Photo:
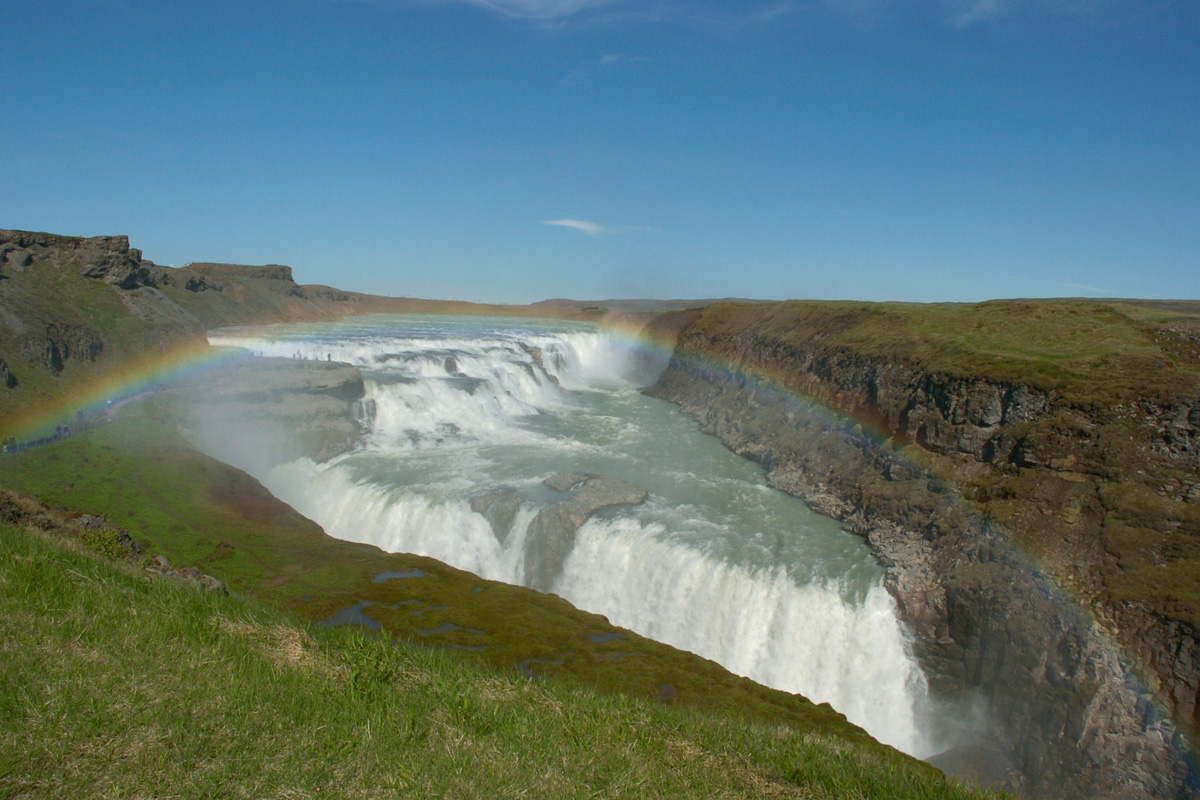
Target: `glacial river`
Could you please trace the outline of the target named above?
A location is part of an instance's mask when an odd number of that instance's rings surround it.
[[[648,364],[624,340],[585,324],[490,318],[377,315],[330,323],[227,329],[209,333],[211,344],[240,347],[262,355],[349,362],[361,369],[367,385],[363,413],[370,430],[352,453],[320,465],[306,459],[255,470],[268,489],[336,537],[435,558],[487,578],[524,584],[525,531],[540,508],[564,498],[542,482],[558,472],[593,473],[623,480],[649,490],[645,505],[604,508],[582,526],[552,590],[581,608],[607,616],[615,624],[711,659],[758,682],[830,704],[882,741],[917,756],[928,755],[926,686],[877,565],[859,540],[793,498],[767,487],[758,466],[732,454],[671,404],[642,395]],[[525,499],[503,544],[483,516],[471,510],[470,498],[494,489],[514,489]]]

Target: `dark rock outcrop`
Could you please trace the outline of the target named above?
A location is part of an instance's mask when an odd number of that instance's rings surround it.
[[[555,376],[555,372],[551,372],[547,364],[547,357],[542,348],[529,345],[523,341],[518,344],[533,360],[544,376],[552,383],[558,387],[559,381]],[[556,371],[561,369],[564,365],[560,356],[555,355],[550,358],[550,366],[554,367]]]
[[[184,286],[187,291],[198,292],[211,290],[220,291],[222,287],[201,274],[200,276],[191,276],[187,277]]]
[[[268,281],[274,281],[295,286],[291,268],[283,265],[271,264],[260,266],[252,266],[237,264],[205,262],[194,262],[188,264],[184,269],[200,277],[218,281],[236,279],[250,279]]]
[[[865,538],[886,571],[887,585],[916,638],[917,653],[940,700],[982,697],[989,710],[988,750],[1017,769],[1021,793],[1035,797],[1196,797],[1196,778],[1182,753],[1188,751],[1171,719],[1156,712],[1152,690],[1141,682],[1138,669],[1156,660],[1148,654],[1134,664],[1120,643],[1139,640],[1168,663],[1155,670],[1162,692],[1184,719],[1193,707],[1200,657],[1193,655],[1196,636],[1181,631],[1131,639],[1120,610],[1101,602],[1099,579],[1083,565],[1105,563],[1094,527],[1100,513],[1095,474],[1105,469],[1105,436],[1079,414],[1055,406],[1052,396],[1026,386],[927,373],[910,364],[821,347],[788,345],[748,332],[733,334],[687,324],[680,328],[672,361],[649,393],[676,403],[735,452],[762,463],[770,481]],[[1038,470],[1021,499],[1011,504],[1016,525],[1043,535],[1015,541],[1011,531],[982,515],[961,494],[1000,470]],[[1195,442],[1189,410],[1181,406],[1150,415],[1162,429],[1161,445],[1187,455]],[[753,378],[754,374],[786,379],[786,392]],[[1079,611],[1077,596],[1094,599],[1095,616]],[[1060,588],[1065,582],[1079,595],[1067,596]],[[714,362],[734,368],[714,371]]]
[[[188,584],[202,591],[225,595],[229,594],[227,583],[213,576],[204,573],[195,567],[174,568],[168,558],[160,554],[149,560],[145,568],[147,572]]]
[[[0,230],[0,258],[5,265],[21,270],[41,260],[49,260],[61,266],[75,265],[83,276],[100,280],[125,290],[153,284],[152,262],[143,262],[140,250],[130,247],[127,235],[82,238],[32,232]]]
[[[573,547],[576,534],[585,521],[602,508],[618,505],[636,505],[645,502],[647,494],[646,490],[621,480],[595,475],[582,476],[574,473],[559,473],[547,479],[545,484],[556,491],[571,491],[571,498],[542,509],[530,524],[525,541],[525,581],[528,586],[543,591],[550,591]]]
[[[122,289],[132,289],[138,286],[151,284],[149,269],[142,264],[141,251],[129,247],[128,236],[112,236],[110,237],[96,237],[84,240],[75,249],[82,273],[86,277],[100,279]]]
[[[131,537],[126,529],[103,517],[52,510],[36,499],[0,488],[0,521],[7,522],[39,530],[47,534],[82,543],[85,547],[108,557],[133,561],[140,561],[142,549],[139,543]]]
[[[52,323],[46,326],[44,334],[29,336],[23,339],[20,344],[20,352],[30,362],[47,371],[57,374],[63,370],[65,360],[72,359],[90,363],[100,356],[104,349],[104,341],[82,326],[78,325]]]

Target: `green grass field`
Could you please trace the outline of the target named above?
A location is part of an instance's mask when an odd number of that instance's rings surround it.
[[[280,797],[474,797],[967,798],[988,796],[946,784],[935,770],[882,749],[784,724],[764,724],[553,682],[533,682],[432,649],[403,646],[350,629],[315,629],[243,597],[208,594],[87,552],[77,545],[7,523],[0,524],[0,751],[0,797]]]

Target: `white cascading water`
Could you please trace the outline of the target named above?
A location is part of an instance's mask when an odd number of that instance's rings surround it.
[[[618,339],[588,326],[528,321],[379,315],[337,323],[219,331],[209,334],[211,344],[241,347],[260,355],[347,361],[364,373],[372,425],[359,450],[322,465],[303,458],[256,475],[270,490],[336,537],[432,557],[490,579],[524,583],[525,534],[538,509],[564,498],[541,483],[556,472],[596,473],[628,481],[651,492],[647,504],[603,509],[581,527],[553,590],[580,608],[606,615],[613,623],[711,659],[764,684],[829,703],[882,741],[917,756],[927,755],[926,686],[880,573],[861,542],[791,498],[767,488],[757,467],[731,454],[668,404],[646,397],[626,378],[635,354]],[[500,487],[514,489],[526,498],[503,544],[484,517],[472,511],[469,498]]]

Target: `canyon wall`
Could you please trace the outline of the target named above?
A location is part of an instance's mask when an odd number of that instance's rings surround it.
[[[907,354],[923,350],[899,336],[882,345],[861,332],[880,323],[875,314],[834,314],[828,329],[805,324],[811,307],[796,303],[784,311],[775,306],[714,307],[662,317],[650,325],[649,336],[675,343],[671,361],[649,393],[674,402],[734,451],[762,464],[771,483],[864,537],[887,572],[887,584],[914,636],[914,645],[940,701],[955,710],[983,703],[987,732],[944,757],[949,765],[985,755],[1011,769],[1021,794],[1037,797],[1196,797],[1196,777],[1188,737],[1195,729],[1200,660],[1188,592],[1197,583],[1188,557],[1195,537],[1197,405],[1189,396],[1132,396],[1115,405],[1084,407],[1082,383],[1063,389],[961,370],[939,371]],[[1183,570],[1182,591],[1138,592],[1139,569],[1123,540],[1140,535],[1138,558],[1160,561],[1164,580]]]

